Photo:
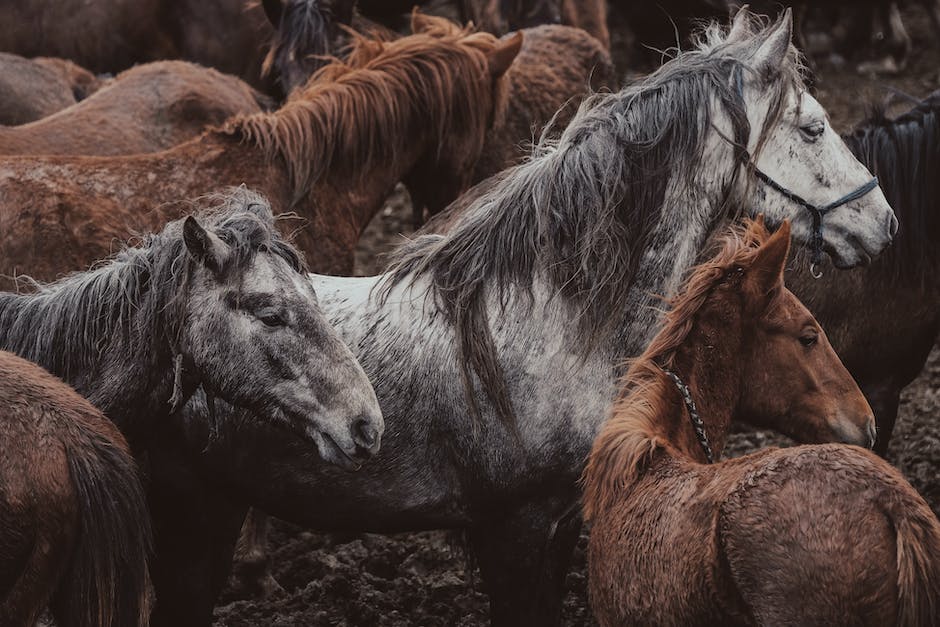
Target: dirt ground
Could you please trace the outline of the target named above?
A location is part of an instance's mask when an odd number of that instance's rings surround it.
[[[487,624],[487,599],[456,535],[441,532],[402,534],[391,536],[360,534],[345,536],[315,534],[277,521],[271,539],[273,574],[284,590],[268,598],[238,598],[228,590],[215,614],[217,626],[286,626],[373,625],[386,627],[411,625],[468,627]],[[877,78],[860,76],[851,69],[855,64],[822,62],[816,88],[838,131],[846,130],[866,116],[865,104],[883,101],[890,85],[919,98],[940,87],[940,47],[921,7],[912,7],[903,14],[914,41],[914,52],[907,70],[898,76]],[[889,457],[940,516],[940,350],[935,350],[923,373],[905,392]],[[378,272],[382,266],[381,256],[410,232],[410,202],[404,190],[397,191],[361,240],[356,262],[360,275]],[[566,625],[594,625],[587,603],[584,551],[587,535],[582,535],[568,583],[563,619]],[[783,438],[767,433],[750,431],[736,434],[725,454],[738,455],[766,445],[787,445]],[[615,52],[621,40],[614,29]]]

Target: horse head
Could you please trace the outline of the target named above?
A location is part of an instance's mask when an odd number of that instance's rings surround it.
[[[743,100],[750,130],[746,147],[739,154],[759,181],[749,201],[748,211],[765,214],[769,222],[776,224],[790,218],[794,240],[811,245],[816,262],[822,252],[827,252],[837,267],[845,268],[867,264],[891,242],[898,226],[897,219],[873,176],[853,155],[840,136],[832,128],[824,109],[803,86],[797,52],[791,43],[792,17],[789,10],[772,26],[754,34],[755,19],[743,7],[735,16],[725,43],[741,63],[731,74],[735,89]]]
[[[304,273],[300,255],[277,234],[269,206],[259,195],[247,194],[246,209],[216,218],[206,224],[191,216],[181,223],[182,235],[188,255],[184,320],[179,350],[184,371],[193,371],[206,393],[273,419],[315,443],[324,459],[351,469],[378,451],[384,424],[372,386],[355,358],[319,310],[316,296]]]

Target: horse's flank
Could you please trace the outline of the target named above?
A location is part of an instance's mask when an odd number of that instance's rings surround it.
[[[171,148],[238,114],[256,113],[271,105],[268,99],[237,78],[182,61],[164,61],[137,66],[121,74],[91,97],[64,110],[33,123],[14,127],[0,127],[0,155],[126,155],[155,152]]]

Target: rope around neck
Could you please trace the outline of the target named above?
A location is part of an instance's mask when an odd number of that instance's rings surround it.
[[[700,416],[689,388],[674,372],[666,368],[662,368],[663,372],[674,382],[679,391],[688,412],[689,418],[698,441],[702,448],[708,463],[714,463],[714,456],[706,432],[705,425]]]

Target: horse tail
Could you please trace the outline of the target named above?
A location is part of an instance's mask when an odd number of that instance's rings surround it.
[[[151,598],[148,562],[152,541],[149,513],[137,466],[116,429],[112,438],[91,429],[83,431],[81,444],[69,446],[67,452],[70,475],[78,503],[79,530],[71,560],[53,603],[55,614],[72,617],[75,625],[91,627],[143,627],[149,624]]]
[[[891,519],[896,532],[896,546],[898,581],[898,625],[940,625],[940,523],[923,500],[919,498],[917,503],[900,503]]]

